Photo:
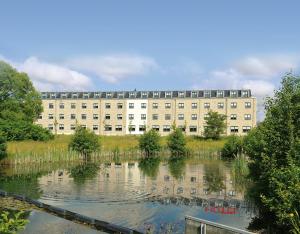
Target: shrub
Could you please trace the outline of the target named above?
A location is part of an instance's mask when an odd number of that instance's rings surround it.
[[[205,128],[204,133],[205,138],[210,139],[219,139],[221,134],[223,133],[226,128],[226,122],[225,124],[226,117],[227,116],[220,114],[217,112],[210,111],[208,112],[208,116],[206,119],[206,124]]]
[[[227,140],[224,145],[221,151],[221,156],[225,158],[235,158],[241,154],[242,153],[242,149],[243,145],[242,140],[240,137],[233,135],[232,135],[228,137]]]
[[[159,152],[161,148],[160,141],[160,136],[158,132],[156,130],[152,129],[151,130],[144,133],[139,139],[139,147],[141,151],[145,152],[146,156],[154,155],[155,153]]]
[[[0,160],[1,160],[7,156],[7,148],[6,139],[0,131]]]
[[[98,136],[95,133],[88,129],[84,128],[80,126],[76,128],[75,133],[72,137],[69,146],[70,149],[75,151],[79,153],[86,159],[94,152],[96,152],[100,150],[100,144]]]
[[[181,129],[173,127],[173,132],[169,134],[167,141],[167,145],[170,151],[172,156],[176,156],[185,155],[187,151],[186,148],[186,140],[184,135]]]
[[[23,230],[26,225],[29,221],[23,218],[24,214],[24,212],[18,212],[13,215],[11,214],[7,211],[3,211],[0,215],[0,233],[11,234],[16,234],[18,231]]]

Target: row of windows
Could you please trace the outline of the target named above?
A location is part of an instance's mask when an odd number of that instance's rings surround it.
[[[223,102],[219,102],[217,105],[218,110],[219,109],[223,109],[224,108],[224,104]],[[230,104],[231,108],[237,108],[237,102],[231,102]],[[197,109],[198,107],[198,103],[192,103],[191,106],[192,109]],[[251,108],[251,102],[245,102],[245,108]],[[83,109],[87,109],[87,103],[81,103],[81,108]],[[154,109],[158,109],[158,103],[152,103],[152,108]],[[170,109],[171,107],[171,103],[165,103],[165,109]],[[208,109],[211,107],[210,103],[204,103],[204,108]],[[93,103],[93,109],[97,109],[99,108],[99,104],[97,103]],[[111,103],[105,103],[105,107],[106,109],[110,109],[111,107]],[[141,109],[145,109],[147,108],[147,104],[145,103],[141,103]],[[179,109],[183,109],[184,107],[184,103],[178,103],[178,107]],[[118,109],[122,109],[123,108],[123,104],[121,103],[117,103],[117,107]],[[65,108],[65,104],[64,103],[60,103],[59,106],[60,109],[64,109]],[[70,109],[76,109],[76,103],[71,103],[70,107],[72,108]],[[50,108],[48,109],[54,109],[54,105],[53,103],[49,103],[48,107]],[[129,103],[129,109],[134,109],[134,103]]]
[[[171,114],[165,114],[164,116],[164,120],[171,120]],[[251,120],[251,114],[245,114],[244,116],[244,120]],[[196,120],[198,119],[198,115],[196,114],[191,114],[191,120]],[[152,116],[152,120],[157,120],[159,119],[159,115],[157,114],[153,114]],[[231,114],[230,117],[231,120],[237,120],[237,114]],[[185,119],[184,114],[178,114],[178,120],[183,120]],[[135,115],[133,114],[129,114],[128,116],[129,120],[133,120],[135,119]],[[146,114],[141,114],[140,117],[141,120],[145,120],[147,119]],[[86,120],[87,118],[87,114],[81,114],[81,118],[82,120]],[[121,114],[117,114],[117,120],[121,120],[123,119],[123,115]],[[99,119],[99,115],[97,114],[93,114],[93,118],[94,120],[98,120]],[[74,120],[76,119],[76,115],[74,114],[70,114],[70,119]],[[111,119],[111,115],[110,114],[106,114],[105,117],[106,120],[110,120]],[[60,120],[65,119],[65,115],[63,114],[59,114],[59,118]],[[49,114],[48,117],[48,119],[54,119],[54,115],[53,114]],[[204,114],[204,119],[208,118],[208,114]],[[42,119],[42,115],[38,118]]]
[[[146,131],[146,126],[144,125],[138,125],[140,126],[133,125],[129,125],[128,127],[128,131],[131,132],[135,132],[138,127],[139,132],[140,131]],[[152,129],[159,131],[162,129],[163,132],[170,132],[171,130],[171,126],[169,125],[164,125],[161,127],[158,125],[152,125]],[[239,133],[239,127],[237,126],[230,126],[230,132],[233,133]],[[249,132],[251,130],[251,126],[243,126],[242,128],[242,132],[245,133]],[[197,132],[197,126],[189,126],[188,128],[189,132]],[[112,125],[105,125],[104,127],[104,131],[112,131],[113,128]],[[115,125],[115,131],[122,131],[123,129],[122,125]],[[65,128],[64,124],[59,124],[58,127],[59,130],[65,130]],[[54,130],[54,124],[49,124],[48,127],[49,130]],[[99,125],[93,125],[93,130],[95,131],[99,130]],[[70,130],[75,130],[76,126],[77,125],[74,124],[70,125]],[[184,126],[177,126],[184,131],[186,131],[186,127]],[[86,128],[86,125],[80,125],[85,128]]]

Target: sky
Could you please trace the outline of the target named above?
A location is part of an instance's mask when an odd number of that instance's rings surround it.
[[[251,89],[253,95],[257,97],[260,111],[259,116],[263,116],[263,98],[272,95],[274,89],[278,88],[282,76],[291,71],[299,75],[300,59],[300,25],[300,0],[275,1],[271,0],[256,0],[246,1],[236,0],[178,1],[160,0],[144,1],[140,0],[106,1],[97,0],[75,1],[64,0],[34,1],[2,0],[0,6],[0,59],[9,63],[18,70],[27,73],[39,91],[94,91],[123,90],[224,89]]]

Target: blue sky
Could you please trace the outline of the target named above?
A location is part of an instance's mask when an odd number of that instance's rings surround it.
[[[94,90],[173,89],[250,88],[260,100],[266,95],[271,95],[273,89],[277,87],[281,76],[292,69],[297,73],[300,65],[300,26],[300,1],[296,0],[277,1],[265,0],[240,1],[236,0],[184,1],[114,1],[55,1],[31,1],[3,0],[1,4],[0,59],[7,61],[19,70],[27,72],[39,90]]]

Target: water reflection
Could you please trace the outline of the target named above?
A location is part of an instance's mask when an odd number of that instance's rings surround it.
[[[171,174],[174,178],[178,180],[178,179],[182,179],[182,178],[184,175],[186,162],[186,158],[184,157],[170,157],[170,159],[168,161],[169,166],[169,170]]]
[[[213,192],[217,192],[222,193],[222,191],[225,187],[224,180],[226,178],[224,172],[224,170],[222,170],[221,165],[217,164],[207,164],[205,165],[204,166],[204,174],[203,181],[207,186],[206,185],[207,190],[206,190],[208,193]]]
[[[70,177],[73,178],[74,183],[78,185],[84,184],[86,180],[90,180],[96,177],[98,173],[99,168],[97,165],[97,164],[90,162],[85,162],[83,163],[78,165],[70,169],[69,174],[70,172]],[[64,172],[63,171],[59,171],[58,174],[59,177],[62,177]]]
[[[148,158],[143,158],[139,161],[139,165],[138,165],[140,169],[143,173],[144,175],[152,178],[156,178],[159,170],[160,158],[158,157],[146,157]]]

